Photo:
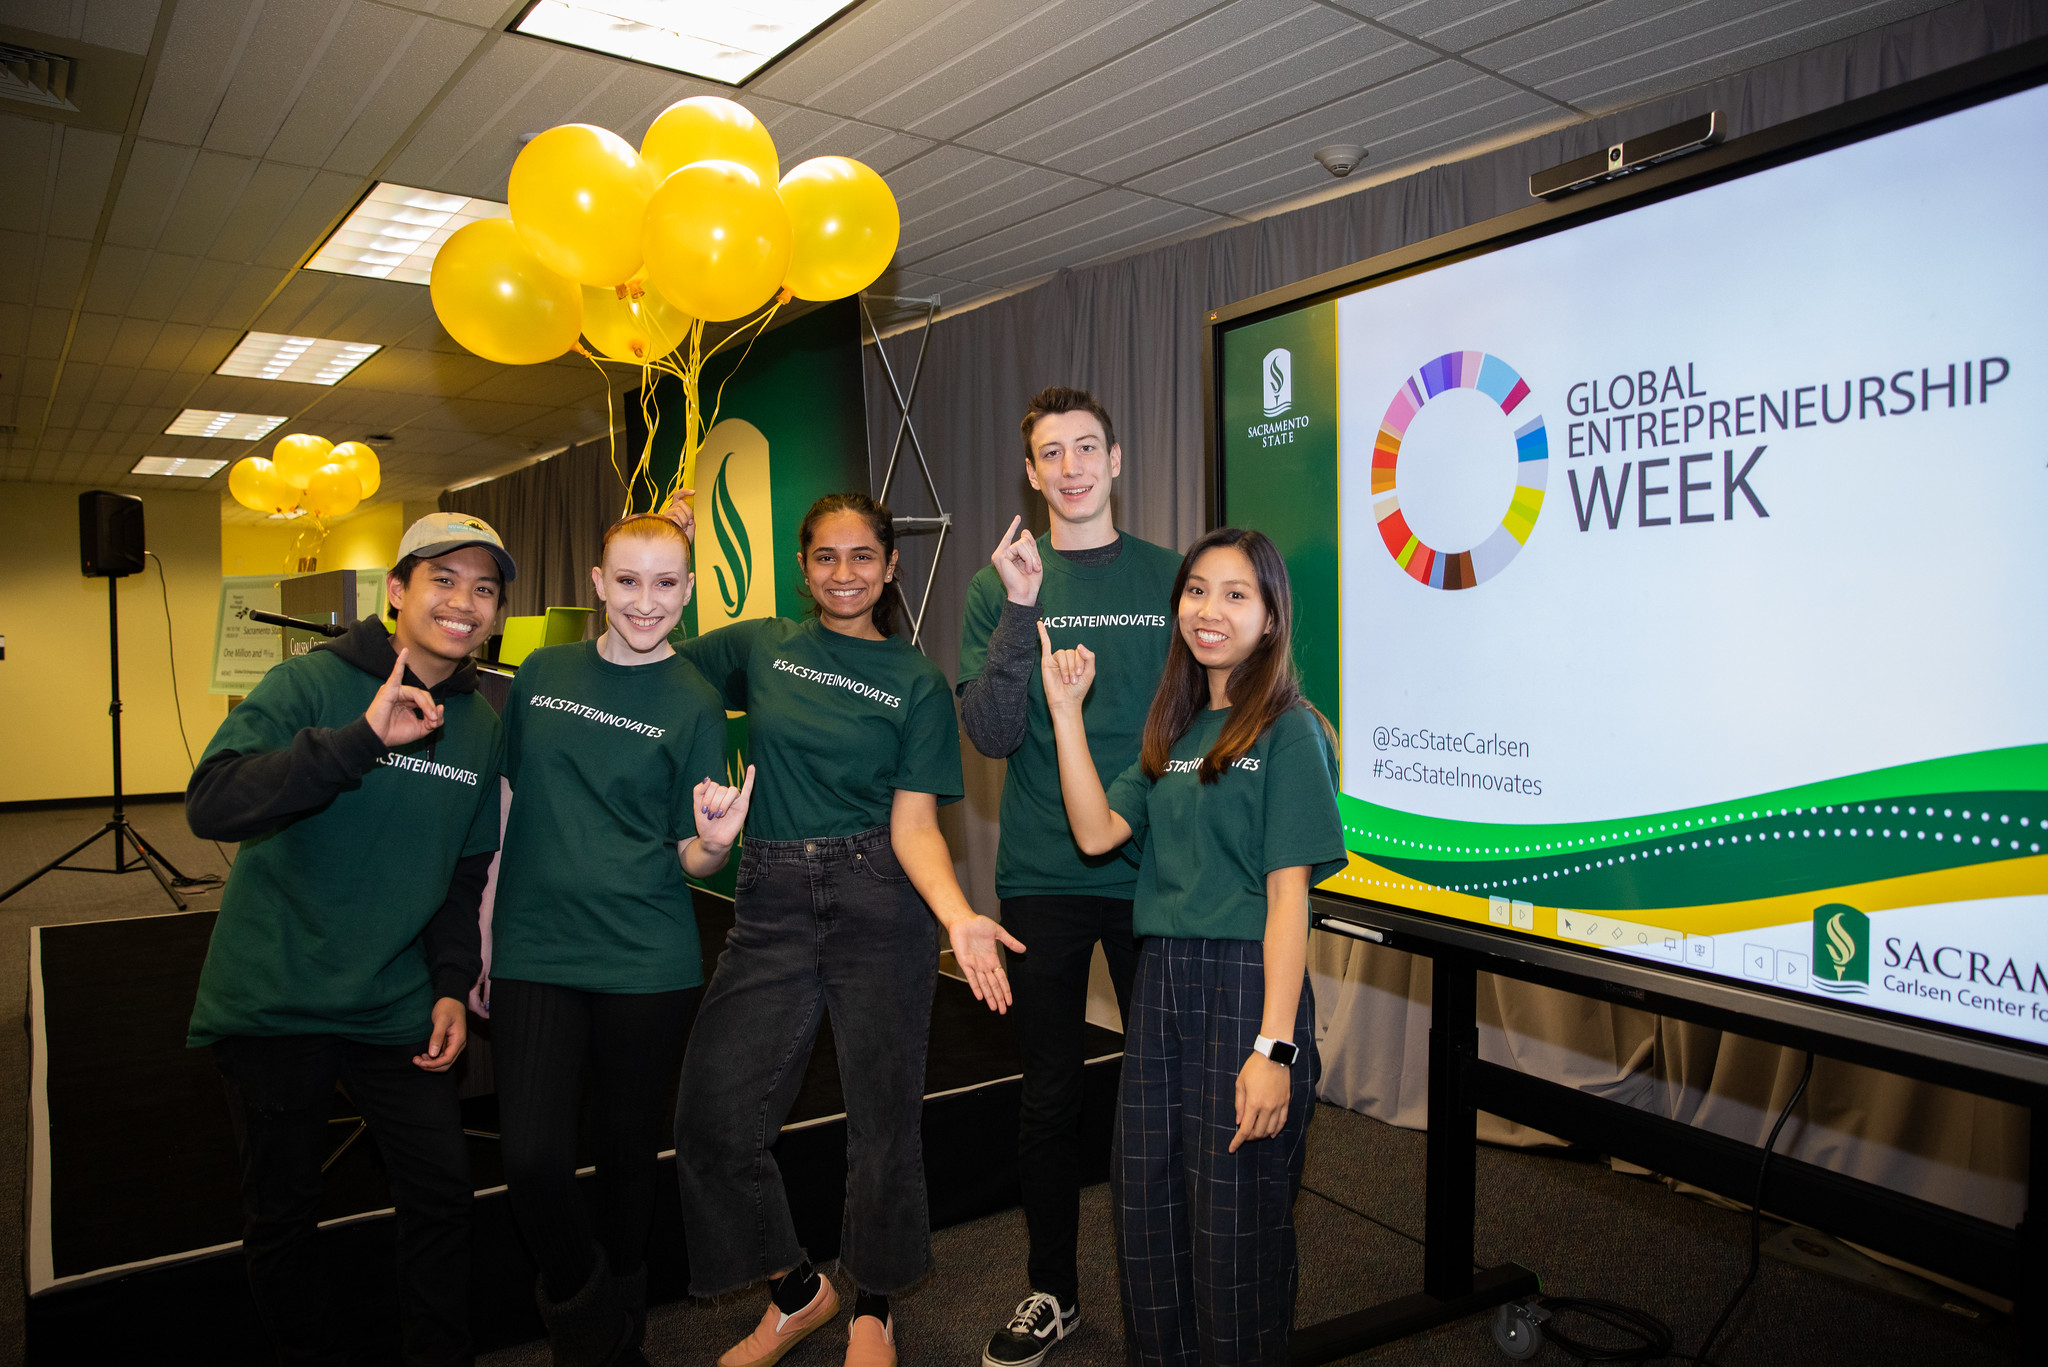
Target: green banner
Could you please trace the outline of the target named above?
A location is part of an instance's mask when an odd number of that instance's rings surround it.
[[[706,362],[700,381],[700,401],[707,428],[696,466],[695,592],[683,615],[683,635],[694,636],[735,622],[770,616],[802,617],[812,604],[800,590],[797,532],[805,511],[822,494],[870,490],[858,304],[850,299],[827,304],[765,332],[749,346],[737,342]],[[649,407],[669,418],[655,424],[650,465],[654,488],[666,488],[681,460],[685,404],[679,380],[659,376]],[[729,780],[737,785],[745,771],[747,744],[745,715],[732,714],[729,723]],[[638,391],[626,395],[628,449],[638,453],[647,439]],[[738,862],[735,857],[718,876],[700,885],[730,898]],[[636,486],[636,506],[646,506],[648,484]]]
[[[1273,539],[1289,566],[1294,603],[1294,653],[1309,700],[1340,727],[1339,650],[1340,614],[1336,309],[1328,302],[1229,332],[1225,349],[1222,439],[1218,454],[1224,474],[1220,515],[1225,524],[1261,530]]]

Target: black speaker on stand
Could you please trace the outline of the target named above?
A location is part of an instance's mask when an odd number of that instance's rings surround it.
[[[111,693],[109,710],[112,732],[113,810],[110,818],[98,831],[0,894],[2,902],[54,870],[119,874],[145,870],[151,873],[180,911],[188,907],[178,888],[210,884],[215,880],[187,878],[141,836],[126,817],[124,809],[117,589],[118,580],[144,569],[145,547],[142,501],[138,498],[104,491],[88,491],[79,495],[81,571],[88,577],[107,578]],[[111,834],[114,844],[112,868],[71,866],[64,862]],[[131,843],[136,855],[131,861],[127,848]]]

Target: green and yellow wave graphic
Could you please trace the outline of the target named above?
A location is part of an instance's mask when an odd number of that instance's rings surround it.
[[[2048,745],[2030,745],[1922,761],[1718,803],[1610,821],[1548,824],[1475,823],[1420,816],[1342,795],[1339,804],[1354,865],[1325,885],[1333,890],[1408,902],[1421,892],[1609,911],[1704,911],[1724,907],[1909,880],[1919,901],[2048,891],[2048,860],[2037,859],[2048,842]],[[1958,878],[1963,870],[1982,870],[1990,878]]]

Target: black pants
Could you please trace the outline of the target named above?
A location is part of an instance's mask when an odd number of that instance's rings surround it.
[[[339,1080],[371,1129],[387,1171],[397,1213],[396,1241],[403,1361],[415,1367],[472,1361],[468,1323],[471,1183],[454,1079],[449,1073],[428,1073],[411,1061],[427,1044],[375,1045],[321,1036],[227,1037],[211,1047],[227,1091],[241,1163],[245,1258],[255,1301],[282,1363],[339,1367],[345,1360],[315,1238],[322,1165],[334,1141],[329,1123],[334,1085]]]
[[[847,1179],[838,1260],[860,1289],[886,1295],[903,1291],[931,1269],[929,1211],[922,1151],[923,1094],[938,955],[936,923],[894,856],[887,827],[844,837],[745,842],[736,883],[735,923],[716,965],[684,1059],[676,1122],[678,1174],[693,1295],[720,1296],[794,1264],[803,1256],[773,1145],[801,1087],[821,1015],[830,1015],[846,1112]]]
[[[667,1086],[676,1076],[682,1045],[703,989],[644,994],[605,994],[540,983],[495,978],[492,990],[492,1038],[501,1118],[502,1150],[511,1208],[551,1301],[567,1301],[587,1283],[601,1245],[612,1273],[626,1277],[642,1267],[652,1214]],[[586,1074],[590,1082],[592,1155],[596,1166],[597,1223],[595,1231],[576,1188],[577,1146]]]
[[[1064,1305],[1073,1305],[1078,1293],[1077,1246],[1082,1159],[1080,1129],[1084,1076],[1084,1034],[1087,993],[1094,945],[1101,942],[1120,1010],[1128,1021],[1137,954],[1132,934],[1132,902],[1111,897],[1038,895],[1002,899],[1001,918],[1006,929],[1028,947],[1026,954],[1008,956],[1008,971],[1023,1072],[1019,1137],[1020,1181],[1030,1243],[1028,1274],[1032,1289],[1056,1295]]]

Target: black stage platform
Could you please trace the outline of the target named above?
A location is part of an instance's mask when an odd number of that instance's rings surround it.
[[[32,1035],[27,1357],[32,1364],[158,1357],[165,1342],[203,1346],[206,1361],[221,1364],[270,1361],[242,1273],[234,1150],[226,1106],[208,1053],[184,1048],[185,1027],[214,916],[212,912],[35,928],[31,940],[29,1025]],[[1016,1204],[1017,1055],[1011,1026],[976,1003],[964,982],[942,977],[934,1005],[924,1128],[931,1222],[938,1229]],[[364,1133],[339,1154],[327,1173],[322,1238],[362,1361],[390,1360],[396,1347],[389,1196],[373,1137]],[[534,1275],[506,1208],[496,1141],[496,1103],[481,1065],[467,1079],[464,1112],[477,1191],[473,1317],[479,1351],[540,1337],[531,1291]],[[828,1025],[820,1033],[801,1093],[776,1147],[804,1244],[820,1262],[836,1255],[845,1169],[843,1108]],[[1098,1156],[1090,1181],[1105,1179],[1121,1037],[1090,1026],[1086,1151]],[[665,1162],[649,1258],[651,1300],[683,1297],[687,1275],[672,1163]],[[700,892],[697,911],[709,965],[731,922],[731,904]],[[336,1093],[336,1146],[355,1130],[347,1100]],[[471,1021],[477,1039],[488,1039],[488,1022]]]

